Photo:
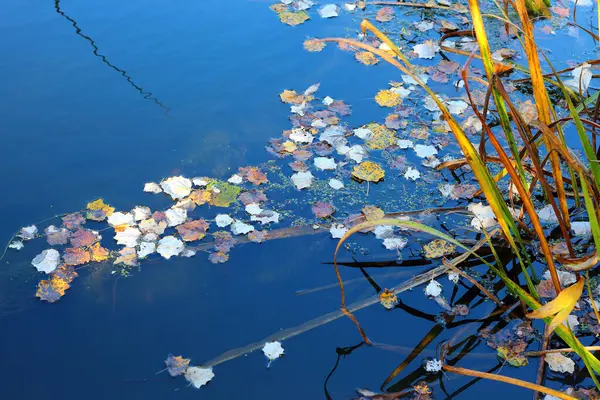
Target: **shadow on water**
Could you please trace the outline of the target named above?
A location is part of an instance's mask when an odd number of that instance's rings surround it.
[[[89,42],[93,49],[93,54],[99,58],[105,64],[122,75],[132,87],[136,89],[145,99],[151,100],[156,104],[165,110],[164,114],[169,117],[170,108],[157,99],[151,92],[146,91],[140,86],[135,83],[130,75],[124,70],[116,66],[109,61],[106,56],[100,53],[95,41],[91,37],[84,34],[76,21],[62,10],[60,6],[60,0],[55,0],[55,11],[69,21],[75,29],[76,34]]]

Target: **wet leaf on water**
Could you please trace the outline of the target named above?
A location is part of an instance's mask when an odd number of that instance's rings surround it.
[[[382,219],[385,215],[384,211],[380,208],[372,205],[366,205],[361,210],[367,221],[370,221]]]
[[[376,16],[376,20],[380,22],[388,22],[392,20],[395,16],[395,10],[391,7],[383,7],[377,12]]]
[[[560,353],[549,353],[551,354],[546,354],[544,359],[547,364],[551,370],[556,372],[573,374],[575,370],[575,364],[573,360]]]
[[[234,240],[230,232],[224,231],[218,231],[213,234],[214,243],[214,247],[217,251],[221,251],[226,253],[230,251],[230,250],[234,245]]]
[[[48,244],[53,245],[65,245],[68,241],[70,237],[71,233],[67,228],[58,228],[53,225],[49,225],[45,230],[46,237]]]
[[[391,250],[397,250],[397,251],[402,249],[408,244],[408,240],[406,238],[400,237],[388,237],[383,240],[383,245],[386,249]]]
[[[114,238],[118,244],[127,247],[133,247],[137,246],[141,238],[141,232],[138,228],[132,227],[125,227],[123,228],[119,227],[115,229],[116,232]]]
[[[137,252],[137,255],[139,259],[145,259],[147,256],[156,252],[156,243],[152,242],[144,241],[142,241],[139,246],[139,248]]]
[[[497,353],[500,358],[506,360],[511,366],[518,367],[522,367],[528,365],[528,359],[519,352],[515,352],[511,347],[507,346],[501,346],[497,348]]]
[[[34,258],[31,263],[38,271],[42,272],[49,273],[55,270],[60,262],[60,254],[57,250],[53,249],[48,249],[43,251]]]
[[[392,292],[391,292],[387,289],[383,290],[385,291],[380,292],[379,297],[380,302],[386,309],[390,310],[394,308],[398,303],[398,299],[396,295]]]
[[[528,314],[527,317],[533,319],[539,319],[554,316],[547,329],[552,332],[566,320],[581,296],[584,284],[584,279],[580,277],[577,282],[560,292],[560,294],[553,300]]]
[[[374,54],[368,51],[361,51],[355,53],[355,59],[363,64],[368,66],[377,64],[379,61],[375,56]]]
[[[78,247],[86,247],[100,240],[101,236],[95,231],[89,230],[82,228],[80,228],[72,234],[70,241],[72,246],[77,248]]]
[[[420,178],[421,176],[420,172],[416,169],[412,167],[409,167],[403,176],[407,179],[415,181],[416,180]]]
[[[305,171],[307,172],[299,172],[292,175],[291,179],[294,184],[298,190],[301,190],[309,187],[313,184],[314,177],[310,171]]]
[[[103,199],[99,198],[87,204],[86,211],[86,218],[90,220],[99,221],[104,221],[108,217],[112,215],[115,210],[114,208],[104,203]]]
[[[70,288],[69,283],[57,277],[53,277],[52,279],[48,280],[43,280],[39,282],[37,288],[36,292],[36,296],[42,300],[52,303],[58,300],[65,295],[65,291]]]
[[[63,257],[64,261],[67,266],[77,266],[85,264],[91,261],[91,257],[90,252],[85,249],[81,248],[67,248],[64,252]]]
[[[440,49],[436,42],[432,40],[426,40],[424,43],[415,45],[412,50],[417,54],[419,58],[426,59],[430,59],[434,58],[436,54]]]
[[[138,226],[141,232],[145,235],[152,234],[157,236],[162,235],[167,227],[167,221],[157,221],[153,218],[149,218],[140,222]]]
[[[229,254],[227,252],[221,251],[218,251],[210,253],[208,258],[210,262],[214,264],[223,263],[227,262],[229,258]]]
[[[380,90],[375,97],[375,101],[382,107],[396,107],[402,103],[402,96],[388,89],[384,90]]]
[[[228,207],[237,200],[237,197],[241,191],[240,187],[230,184],[226,182],[216,180],[212,180],[207,184],[207,189],[213,192],[211,199],[211,204],[218,207]]]
[[[308,14],[304,11],[294,11],[296,12],[288,11],[284,11],[278,14],[281,22],[291,26],[295,26],[303,23],[309,19]]]
[[[228,226],[233,222],[233,218],[227,214],[218,214],[215,218],[215,223],[216,223],[218,227],[224,227]]]
[[[67,229],[74,230],[78,229],[81,225],[85,223],[85,219],[83,217],[80,213],[72,213],[66,215],[62,218],[63,224]]]
[[[21,228],[21,229],[17,235],[20,238],[25,241],[34,239],[39,231],[35,225],[31,225],[31,226]]]
[[[159,240],[158,244],[157,251],[162,257],[169,260],[172,256],[176,256],[180,254],[184,249],[184,243],[179,239],[173,236],[166,236]]]
[[[187,210],[180,208],[176,207],[172,207],[165,212],[166,223],[168,227],[174,227],[179,225],[185,222],[187,218]]]
[[[341,116],[346,116],[351,114],[351,107],[340,100],[336,100],[331,103],[330,102],[329,108],[330,110],[335,112]]]
[[[436,239],[423,246],[424,254],[426,258],[431,259],[440,258],[452,254],[456,251],[456,246],[453,244],[442,239]]]
[[[208,383],[215,375],[212,368],[204,368],[192,366],[187,368],[184,373],[184,376],[188,382],[190,382],[194,387],[198,389]]]
[[[13,249],[18,251],[24,248],[24,245],[22,241],[18,240],[13,240],[15,241],[10,242],[8,246],[8,248]]]
[[[56,278],[68,283],[71,283],[78,275],[73,266],[60,265],[57,269],[52,272],[52,278]]]
[[[431,360],[427,360],[424,367],[427,372],[433,373],[437,373],[441,371],[442,369],[442,364],[440,360],[434,359],[429,359]]]
[[[337,179],[331,178],[328,183],[331,188],[335,190],[338,190],[344,187],[344,183],[341,181]]]
[[[424,158],[432,156],[438,154],[437,148],[433,147],[435,146],[418,144],[414,146],[414,150],[417,156],[421,158]]]
[[[231,224],[231,232],[235,235],[241,235],[246,234],[254,230],[254,226],[250,225],[238,220],[235,221],[235,222]]]
[[[180,356],[174,356],[169,354],[167,359],[165,361],[166,366],[169,373],[172,377],[175,377],[183,374],[187,369],[189,365],[191,360]]]
[[[303,42],[304,49],[310,52],[319,52],[323,50],[326,46],[326,43],[315,39],[308,39]]]
[[[123,227],[135,225],[134,217],[132,213],[114,212],[107,219],[108,224],[113,227],[117,228],[118,227]]]
[[[244,170],[244,174],[247,180],[255,185],[259,185],[264,184],[268,182],[267,176],[261,170],[256,167],[251,167]]]
[[[139,265],[137,253],[135,248],[126,247],[121,249],[118,253],[118,257],[115,259],[114,264],[125,264],[123,265],[134,267]]]
[[[110,255],[109,251],[105,248],[101,246],[102,245],[98,242],[89,247],[90,259],[93,262],[100,262],[104,261],[108,259]]]
[[[289,165],[294,172],[304,172],[308,170],[308,167],[304,162],[300,161],[295,161],[290,163],[289,164]]]
[[[371,123],[364,126],[364,128],[371,132],[371,133],[366,140],[366,143],[369,149],[374,150],[382,150],[397,144],[396,132],[392,130],[388,129],[383,125],[376,123]]]
[[[163,191],[159,184],[154,182],[148,182],[150,183],[145,183],[143,190],[145,192],[157,194],[162,192]]]
[[[348,230],[343,224],[332,224],[330,231],[331,237],[335,239],[339,239],[343,237],[344,235]]]
[[[442,285],[438,282],[437,281],[432,279],[426,287],[424,291],[427,296],[434,297],[439,297],[442,292]]]
[[[268,236],[268,232],[263,230],[261,230],[263,231],[255,230],[248,233],[248,239],[252,242],[258,243],[262,243]]]
[[[203,219],[199,219],[197,220],[192,220],[185,223],[176,227],[176,229],[179,234],[184,241],[195,241],[204,238],[209,227],[209,223],[208,223]]]
[[[338,9],[337,5],[333,4],[326,4],[319,9],[318,12],[322,19],[323,18],[330,18],[337,17],[338,15]]]
[[[252,215],[251,218],[252,221],[258,221],[263,225],[271,223],[278,223],[279,221],[280,214],[277,212],[270,210],[263,210],[260,214],[256,215]]]
[[[336,163],[334,159],[329,157],[316,157],[314,160],[314,164],[317,169],[322,170],[335,170],[336,168]]]
[[[290,104],[300,104],[304,102],[306,97],[302,94],[298,94],[295,90],[287,90],[287,89],[280,93],[280,98],[283,103]]]
[[[277,13],[281,13],[287,11],[289,11],[289,9],[288,5],[281,3],[278,3],[271,5],[269,8],[273,11]]]
[[[172,199],[175,200],[181,199],[188,196],[191,192],[192,188],[192,181],[182,176],[173,176],[161,181],[160,185],[165,193],[171,196]]]
[[[385,172],[382,167],[378,164],[370,161],[366,161],[354,167],[352,171],[352,177],[358,180],[362,181],[377,182],[384,178]]]
[[[335,208],[331,203],[323,202],[315,202],[312,206],[312,211],[314,215],[318,218],[326,218],[330,216],[335,212]]]
[[[284,355],[284,350],[280,342],[275,341],[273,342],[268,342],[263,346],[262,351],[269,361],[268,367],[270,366],[271,362]]]

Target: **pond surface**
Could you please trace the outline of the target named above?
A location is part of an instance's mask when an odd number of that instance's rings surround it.
[[[100,196],[119,209],[130,209],[139,203],[149,204],[151,195],[142,192],[143,183],[178,174],[227,178],[241,166],[258,164],[270,159],[264,149],[268,139],[289,128],[288,109],[277,96],[284,89],[301,89],[321,81],[321,92],[346,101],[355,111],[346,122],[360,124],[386,116],[372,98],[377,89],[386,87],[393,68],[366,69],[333,47],[317,54],[305,52],[301,43],[309,36],[344,36],[360,20],[347,14],[332,20],[312,19],[308,25],[294,28],[282,25],[264,1],[138,1],[22,1],[5,3],[0,21],[0,74],[2,78],[0,168],[4,191],[0,201],[0,243],[7,243],[22,225],[76,210]],[[336,242],[327,235],[313,235],[234,247],[227,264],[215,266],[202,257],[150,261],[128,279],[84,269],[66,297],[53,305],[34,299],[36,282],[29,260],[45,248],[43,243],[26,247],[21,253],[10,252],[1,263],[21,272],[0,277],[0,298],[15,311],[0,319],[0,398],[94,399],[237,398],[269,400],[325,398],[324,381],[337,360],[336,348],[356,345],[361,341],[352,322],[343,318],[283,342],[286,356],[266,368],[267,362],[260,351],[215,366],[215,379],[199,393],[164,373],[156,375],[168,353],[187,355],[197,365],[231,349],[243,346],[338,309],[340,296],[337,287],[298,296],[297,291],[336,283],[330,263]],[[336,399],[352,398],[357,387],[375,390],[435,323],[398,309],[391,313],[377,305],[356,314],[376,342],[403,347],[397,352],[363,346],[343,360],[327,384],[329,394]],[[371,272],[379,285],[389,288],[423,270],[418,267]],[[433,316],[441,311],[435,303],[426,300],[420,288],[402,295],[403,302]],[[527,390],[486,382],[486,395],[489,399],[530,396]],[[497,365],[494,350],[480,345],[468,367],[485,371]],[[347,288],[352,301],[375,294],[365,279]],[[454,376],[444,384],[450,394],[470,380]],[[451,338],[466,326],[468,337],[477,327],[466,325],[443,332],[437,341]],[[467,388],[459,398],[480,399],[483,384]],[[520,379],[535,381],[535,365],[517,371]],[[390,252],[373,250],[372,260],[394,260]],[[344,271],[345,280],[361,278],[360,270]],[[478,318],[492,310],[486,303],[471,317]],[[406,371],[418,370],[424,358],[419,355]],[[422,356],[436,357],[434,350]]]

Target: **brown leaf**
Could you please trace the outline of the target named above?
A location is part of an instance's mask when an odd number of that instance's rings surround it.
[[[89,230],[83,228],[79,228],[71,237],[70,241],[72,246],[77,248],[80,247],[86,247],[96,242],[102,238],[97,232]]]
[[[76,266],[85,264],[91,261],[91,257],[90,253],[86,249],[80,248],[66,248],[63,257],[64,261],[67,266]]]
[[[210,224],[203,219],[196,220],[191,220],[183,224],[177,226],[176,229],[181,237],[185,241],[194,241],[202,239],[206,234]]]
[[[376,16],[376,20],[380,22],[388,22],[392,20],[395,16],[395,10],[391,7],[383,7],[378,11]]]
[[[304,49],[311,52],[319,52],[323,50],[326,46],[326,43],[319,40],[313,39],[308,39],[304,41]]]
[[[355,59],[363,64],[368,66],[377,64],[379,61],[375,56],[374,54],[368,51],[363,51],[355,53]]]
[[[332,204],[324,202],[315,202],[312,206],[312,211],[316,217],[321,218],[326,218],[330,216],[335,212],[335,208]]]

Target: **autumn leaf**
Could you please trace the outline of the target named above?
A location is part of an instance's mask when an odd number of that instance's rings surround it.
[[[433,259],[442,257],[448,255],[452,254],[456,251],[456,246],[442,239],[436,239],[423,246],[424,253],[426,258]]]
[[[385,172],[380,165],[374,162],[366,161],[354,167],[352,171],[352,177],[359,180],[364,181],[377,182],[384,178]]]
[[[377,123],[371,123],[364,126],[364,128],[370,130],[371,134],[366,141],[367,146],[372,150],[382,150],[397,144],[396,133],[382,125]]]
[[[522,367],[528,365],[528,359],[521,354],[514,351],[508,346],[501,346],[497,348],[497,353],[499,357],[507,361],[511,366],[518,367]]]
[[[166,366],[169,373],[172,377],[175,377],[184,374],[187,369],[189,365],[191,360],[187,358],[183,358],[182,356],[174,356],[169,354],[167,359],[165,361]]]
[[[281,22],[291,26],[295,26],[303,23],[310,18],[305,11],[299,11],[293,12],[289,11],[285,11],[278,14]]]
[[[101,246],[99,242],[96,242],[96,243],[89,247],[90,259],[93,262],[100,262],[104,261],[108,259],[110,254],[108,250],[105,248]]]
[[[59,279],[66,282],[70,284],[78,275],[73,266],[61,265],[51,273],[52,277],[55,278]]]
[[[281,3],[278,3],[271,5],[269,8],[273,11],[279,14],[280,13],[287,11],[289,11],[289,9],[288,5]]]
[[[65,291],[71,287],[68,282],[55,276],[49,280],[43,280],[39,282],[37,288],[36,292],[36,296],[43,300],[51,303],[57,301],[61,297],[65,295]]]
[[[392,20],[395,16],[395,10],[391,7],[383,7],[377,12],[376,16],[376,20],[380,22],[388,22]]]
[[[385,90],[380,90],[375,97],[376,102],[383,107],[394,107],[400,105],[402,102],[402,96],[388,89]]]
[[[385,291],[380,292],[379,296],[380,302],[385,308],[389,310],[394,308],[398,303],[398,300],[396,295],[392,292],[391,292],[387,289],[383,290]]]
[[[48,244],[53,245],[65,245],[68,241],[72,233],[66,228],[58,228],[53,225],[49,225],[45,230],[46,237]]]
[[[203,368],[193,366],[195,367],[188,367],[185,371],[184,375],[187,381],[191,384],[197,389],[208,383],[215,375],[212,368]]]
[[[118,252],[118,257],[115,259],[114,264],[123,264],[127,266],[137,266],[139,265],[137,253],[135,248],[131,248],[125,247]]]
[[[268,236],[268,232],[263,230],[262,231],[256,230],[249,232],[247,236],[250,241],[256,243],[262,243]]]
[[[206,234],[210,224],[203,219],[189,221],[176,227],[176,229],[179,234],[184,241],[194,241],[202,239]]]
[[[228,207],[229,205],[237,200],[237,197],[241,191],[240,187],[230,184],[226,182],[215,180],[210,180],[207,186],[207,189],[212,191],[211,204],[218,207]]]
[[[287,89],[280,93],[280,98],[283,103],[290,104],[300,104],[305,101],[305,99],[304,95],[299,94],[294,90],[287,90]]]
[[[101,236],[95,231],[88,230],[83,228],[79,228],[76,232],[73,233],[70,240],[72,246],[76,248],[81,247],[85,247],[90,245],[100,240]]]
[[[112,215],[115,210],[114,208],[104,203],[102,198],[93,201],[87,204],[86,211],[86,218],[91,220],[98,221],[104,221],[108,216]]]
[[[211,252],[208,258],[211,263],[216,264],[223,263],[227,262],[229,258],[229,254],[226,252],[221,251]]]
[[[65,215],[62,219],[63,223],[63,224],[67,229],[74,230],[78,229],[80,225],[84,224],[85,223],[85,219],[83,217],[80,213],[73,213]]]
[[[385,215],[384,211],[378,207],[370,205],[369,205],[362,207],[362,210],[361,210],[367,221],[369,221],[383,219]]]
[[[526,315],[528,318],[539,319],[550,317],[554,315],[554,317],[548,327],[549,332],[553,331],[566,320],[581,296],[584,284],[584,280],[581,276],[576,283],[561,291],[559,295],[553,300],[548,303]]]
[[[326,46],[326,43],[319,40],[313,39],[308,39],[303,42],[304,49],[310,52],[319,52],[323,50]]]
[[[375,56],[374,54],[368,51],[363,51],[355,53],[355,59],[363,64],[368,66],[377,64],[379,61]]]
[[[66,248],[63,257],[64,261],[67,266],[77,266],[85,264],[91,261],[91,257],[90,252],[85,249],[81,248]]]
[[[212,192],[208,190],[198,189],[199,190],[195,190],[187,197],[197,205],[199,206],[211,202],[212,194]]]
[[[316,217],[321,218],[326,218],[330,216],[335,212],[335,208],[332,204],[325,202],[315,202],[312,206],[312,211]]]
[[[248,168],[245,175],[247,180],[255,185],[260,185],[268,182],[267,176],[259,169],[255,167],[252,167]]]

